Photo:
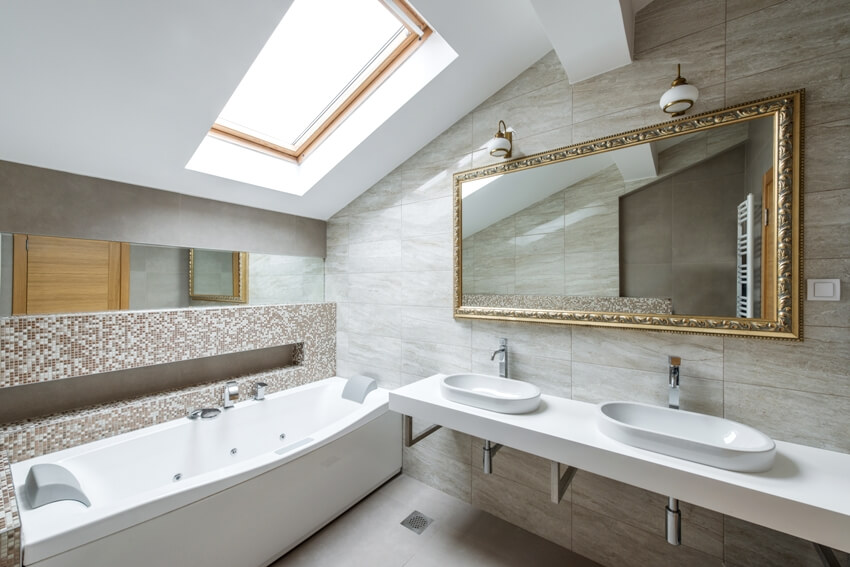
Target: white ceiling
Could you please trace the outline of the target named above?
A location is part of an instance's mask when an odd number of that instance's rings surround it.
[[[450,65],[311,186],[302,197],[187,170],[185,166],[253,60],[289,6],[292,0],[147,0],[141,3],[109,0],[0,0],[0,159],[319,219],[329,218],[555,46],[569,77],[586,78],[627,62],[623,54],[630,41],[634,11],[648,0],[563,0],[573,9],[569,16],[553,7],[561,0],[463,1],[413,0],[413,5],[458,55]],[[602,40],[582,57],[569,60],[571,31],[584,20]]]

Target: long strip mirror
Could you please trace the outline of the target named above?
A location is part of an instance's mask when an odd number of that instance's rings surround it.
[[[202,307],[236,303],[263,304],[324,302],[324,258],[303,257],[189,248],[23,234],[0,233],[0,316],[57,313]]]
[[[800,339],[801,193],[800,173],[803,90],[753,102],[454,174],[455,317],[515,320],[790,339]]]

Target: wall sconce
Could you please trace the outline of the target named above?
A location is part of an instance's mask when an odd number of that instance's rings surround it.
[[[512,131],[509,132],[503,120],[499,121],[498,129],[494,136],[494,138],[490,140],[488,147],[490,151],[490,155],[494,157],[505,158],[510,158],[512,154]]]
[[[687,83],[686,79],[681,76],[681,65],[677,65],[677,78],[671,83],[671,88],[664,93],[660,100],[660,106],[663,111],[674,116],[680,116],[690,109],[697,100],[699,95],[698,89],[694,86]]]

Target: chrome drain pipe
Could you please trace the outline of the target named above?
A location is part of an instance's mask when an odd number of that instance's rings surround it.
[[[665,508],[666,512],[666,539],[669,544],[677,546],[681,545],[681,513],[679,509],[679,501],[675,498],[669,497],[668,504]]]
[[[483,470],[484,474],[492,474],[492,458],[496,453],[503,445],[497,444],[491,444],[491,442],[485,439],[483,449]]]

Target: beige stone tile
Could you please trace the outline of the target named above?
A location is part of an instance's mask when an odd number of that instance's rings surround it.
[[[357,214],[365,212],[395,207],[401,204],[401,185],[402,177],[397,169],[383,178],[351,202],[343,209],[347,215]]]
[[[355,375],[363,375],[375,379],[380,387],[392,389],[402,386],[403,382],[401,374],[398,368],[386,368],[378,364],[373,360],[364,362],[356,361],[350,361],[338,355],[336,375],[344,377],[349,377]]]
[[[850,333],[847,328],[850,324],[850,259],[838,259],[834,260],[810,260],[805,262],[805,272],[806,278],[840,278],[841,299],[837,301],[806,301],[804,305],[804,322],[806,326],[821,326],[844,327],[845,333]]]
[[[539,89],[567,79],[566,74],[554,50],[552,50],[521,73],[480,105],[476,110],[482,109],[510,99],[516,98]]]
[[[548,495],[549,489],[550,461],[511,447],[502,446],[492,458],[492,474],[514,482]],[[471,444],[471,452],[470,461],[473,467],[477,466],[482,467],[484,439],[473,437]],[[564,497],[569,499],[569,493]]]
[[[625,131],[637,127],[664,121],[669,118],[658,108],[658,101],[676,76],[677,64],[681,64],[683,77],[700,89],[700,99],[705,98],[708,86],[722,85],[724,78],[724,25],[717,25],[665,44],[637,55],[631,64],[597,76],[573,85],[573,136],[574,142]],[[627,109],[639,108],[651,103],[655,110],[648,118],[634,125],[623,120],[621,126],[615,125],[589,137],[575,129],[576,125],[607,114],[621,113]],[[714,106],[705,107],[699,100],[689,115]]]
[[[470,348],[466,346],[443,344],[415,341],[402,341],[402,371],[408,374],[426,377],[439,373],[448,374],[467,372],[471,370],[471,357]]]
[[[765,9],[787,0],[726,0],[726,17],[727,21],[732,20],[759,10]]]
[[[846,434],[850,427],[850,397],[807,392],[778,388],[737,383],[726,381],[724,389],[725,417],[755,427],[775,439],[836,451],[850,452],[850,437]]]
[[[570,125],[571,119],[571,88],[568,82],[564,80],[538,89],[522,96],[503,101],[487,107],[476,109],[473,113],[473,144],[477,147],[482,147],[492,138],[498,127],[499,120],[504,120],[507,126],[516,131],[518,136],[529,136]]]
[[[403,165],[400,169],[401,173],[401,197],[402,203],[406,204],[424,200],[453,196],[453,176],[456,172],[472,168],[472,162],[471,155],[465,155],[449,161],[448,163],[442,162],[421,167],[407,167]]]
[[[626,333],[622,330],[582,327],[573,330],[573,357],[574,361],[667,374],[668,367],[668,356],[678,356],[682,358],[681,376],[722,381],[724,359],[723,340],[719,337],[696,336],[649,332],[638,332]],[[758,341],[749,341],[753,343],[766,344]]]
[[[344,302],[349,300],[349,293],[350,289],[348,283],[349,275],[344,273],[334,273],[329,271],[325,276],[325,300],[331,302]]]
[[[850,153],[850,137],[846,135],[850,125],[850,118],[838,121],[820,124],[806,129],[805,166],[805,193],[847,188],[847,180],[850,179],[850,160],[845,159]]]
[[[449,196],[440,198],[420,201],[413,203],[405,204],[401,207],[402,235],[406,238],[436,234],[447,235],[452,234],[453,200]]]
[[[809,193],[805,193],[804,210],[804,258],[808,260],[824,258],[846,258],[850,253],[850,189],[845,188],[837,190]]]
[[[567,548],[571,548],[571,509],[570,502],[566,500],[557,505],[550,503],[548,495],[521,484],[493,474],[485,475],[476,467],[472,468],[472,504],[477,507],[509,522]]]
[[[763,341],[748,339],[724,339],[724,373],[726,382],[795,390],[813,393],[839,395],[850,398],[850,382],[847,378],[847,372],[850,367],[850,345],[847,328],[821,327],[805,327],[803,342]]]
[[[565,259],[563,254],[540,254],[520,256],[516,257],[516,265],[515,292],[519,294],[548,295],[560,295],[564,293],[564,265]]]
[[[572,500],[575,505],[614,518],[637,529],[641,529],[660,537],[665,537],[665,507],[667,503],[667,496],[654,493],[580,470],[572,482]],[[682,513],[682,536],[684,545],[716,557],[723,557],[723,515],[680,501]]]
[[[344,263],[346,273],[381,272],[401,271],[401,241],[397,239],[387,239],[368,242],[356,242],[347,246],[347,254]]]
[[[509,377],[534,384],[539,387],[542,393],[567,398],[572,398],[571,383],[571,365],[569,360],[553,358],[514,352],[510,352],[509,359]],[[490,360],[493,350],[477,350],[472,352],[472,372],[494,375],[498,373],[498,362]]]
[[[344,275],[345,281],[341,282],[334,281],[334,285],[344,285],[346,292],[344,300],[361,303],[398,304],[398,290],[402,285],[405,278],[405,273],[393,273],[358,273]],[[329,285],[326,281],[326,295]]]
[[[565,209],[568,213],[582,208],[593,207],[610,207],[617,204],[619,198],[625,191],[623,178],[616,165],[612,165],[596,174],[568,187],[563,193],[565,201]]]
[[[332,246],[348,244],[349,236],[349,219],[347,215],[340,215],[338,214],[327,221],[327,225],[326,236],[328,249]]]
[[[850,47],[850,35],[847,31],[850,20],[850,13],[843,2],[836,0],[807,1],[791,0],[766,9],[757,11],[727,22],[726,69],[727,81],[823,56]]]
[[[451,234],[433,234],[406,238],[401,241],[401,270],[406,271],[430,271],[449,270],[453,269],[453,239]],[[466,253],[463,258],[466,260]]]
[[[664,122],[670,118],[659,109],[658,100],[661,95],[662,89],[652,101],[623,110],[615,111],[609,114],[592,116],[586,120],[573,124],[573,136],[574,144],[624,132],[629,130],[646,127]],[[700,86],[700,97],[688,115],[693,115],[719,109],[725,106],[725,90],[722,85],[704,87]]]
[[[412,447],[403,449],[403,469],[404,473],[426,484],[464,501],[470,502],[471,480],[471,470],[469,461],[470,437],[443,428]],[[415,432],[429,424],[414,424]]]
[[[524,323],[519,322],[474,320],[472,327],[472,346],[474,350],[491,351],[498,349],[500,338],[508,338],[509,353],[531,356],[538,356],[566,360],[571,360],[571,327],[564,325],[555,325]]]
[[[518,236],[515,241],[516,247],[516,252],[518,256],[524,256],[557,254],[563,257],[564,251],[564,237],[563,230],[539,234],[533,234],[526,236]]]
[[[761,73],[726,82],[726,98],[729,105],[739,104],[790,91],[805,88],[805,122],[808,126],[850,118],[850,50],[845,49],[834,53],[777,68],[770,69]]]
[[[370,335],[378,337],[388,337],[399,338],[402,330],[402,307],[391,305],[352,303],[340,303],[338,307],[337,327],[339,331],[351,332],[363,335]]]
[[[389,208],[349,215],[348,243],[372,242],[385,240],[400,239],[401,235],[402,207],[398,206]]]
[[[421,149],[404,164],[403,168],[419,168],[435,164],[439,164],[447,168],[451,168],[453,163],[469,155],[473,143],[472,132],[472,115],[468,114],[433,139]]]
[[[814,547],[810,542],[732,517],[726,517],[724,532],[726,547],[726,562],[731,567],[761,567],[767,565],[774,565],[808,567],[818,567],[822,566]],[[837,551],[837,557],[843,565],[848,562],[848,555]]]
[[[725,0],[697,0],[693,1],[675,0],[656,0],[635,13],[634,30],[634,53],[640,53],[658,46],[667,42],[685,37],[713,26],[723,24],[725,20]]]
[[[687,565],[691,567],[722,567],[722,559],[686,546],[670,546],[663,536],[655,535],[614,518],[600,514],[574,503],[573,508],[573,551],[601,564],[610,566],[633,565],[643,565],[657,567]]]
[[[419,307],[405,307],[402,312],[400,334],[405,341],[421,341],[439,344],[446,344],[467,347],[471,347],[471,320],[457,320],[453,318],[453,310],[449,308]]]
[[[387,290],[387,294],[393,298],[393,302],[411,306],[444,307],[453,307],[453,271],[434,271],[406,272],[402,273],[400,284]]]
[[[385,337],[377,338],[373,336],[347,332],[347,360],[355,363],[368,364],[379,360],[381,366],[392,368],[400,368],[402,352],[402,342],[399,338]]]
[[[572,389],[573,399],[594,403],[613,400],[628,400],[662,406],[668,406],[668,373],[653,372],[583,363],[573,361],[572,366]],[[683,378],[680,385],[680,409],[718,416],[723,416],[724,402],[723,381],[698,378]]]
[[[558,192],[520,211],[514,215],[514,225],[517,236],[528,236],[563,231],[564,213],[564,198],[562,193]]]

